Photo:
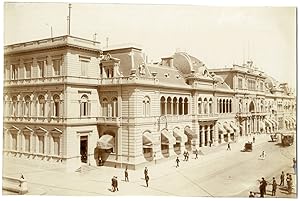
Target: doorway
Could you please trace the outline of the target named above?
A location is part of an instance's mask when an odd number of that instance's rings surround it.
[[[87,163],[88,155],[88,136],[80,136],[80,148],[81,162],[83,163]]]

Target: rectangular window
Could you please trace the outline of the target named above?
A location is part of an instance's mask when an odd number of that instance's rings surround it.
[[[53,60],[53,65],[54,75],[57,76],[61,75],[61,59],[55,59],[57,60]]]
[[[84,76],[88,76],[88,66],[89,62],[85,60],[82,60],[80,61],[81,65],[81,75]]]
[[[44,136],[38,136],[38,143],[39,149],[39,153],[44,154]]]
[[[238,78],[238,89],[243,89],[242,80],[243,82],[242,78]]]
[[[41,78],[45,77],[45,62],[44,61],[40,61],[38,62],[39,72],[39,77]]]
[[[58,155],[57,156],[59,155],[60,149],[59,137],[53,137],[54,147],[54,155]]]
[[[17,134],[13,134],[11,135],[12,139],[12,150],[16,151],[17,149]]]
[[[32,63],[25,63],[25,78],[31,78],[31,69]]]
[[[25,139],[25,152],[30,152],[30,135],[24,135]]]

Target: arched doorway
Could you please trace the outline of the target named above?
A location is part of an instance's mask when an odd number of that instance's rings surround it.
[[[96,154],[98,155],[94,157],[96,158],[98,164],[100,165],[104,165],[105,162],[109,157],[112,153],[116,153],[116,149],[115,142],[116,141],[114,132],[109,130],[104,132],[103,133],[100,137],[97,142],[97,148],[96,146],[97,151],[95,151],[95,156]]]
[[[253,113],[254,111],[255,113],[255,107],[253,101],[251,101],[249,105],[249,112]]]

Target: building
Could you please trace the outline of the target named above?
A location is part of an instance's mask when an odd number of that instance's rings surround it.
[[[46,164],[59,164],[71,171],[80,168],[82,163],[95,166],[100,165],[135,168],[146,163],[172,158],[185,150],[206,149],[211,145],[233,142],[244,136],[259,132],[273,132],[279,129],[295,129],[295,98],[286,84],[281,84],[253,67],[251,62],[241,66],[235,65],[231,68],[208,69],[202,61],[184,52],[177,52],[170,57],[162,58],[161,63],[147,63],[140,48],[133,46],[112,49],[100,50],[101,43],[67,35],[63,36],[5,46],[4,71],[4,157],[15,157]]]

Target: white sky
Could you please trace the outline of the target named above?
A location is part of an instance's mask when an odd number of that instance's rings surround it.
[[[151,60],[156,61],[165,56],[170,56],[179,48],[200,59],[210,68],[230,66],[234,63],[242,65],[243,59],[252,59],[259,68],[282,82],[287,82],[295,89],[296,83],[296,9],[291,7],[252,7],[214,7],[171,5],[155,5],[85,4],[73,3],[71,18],[71,35],[91,39],[96,32],[97,38],[105,47],[108,36],[110,45],[126,43],[133,43],[140,44]],[[4,7],[4,45],[50,37],[50,26],[53,26],[53,36],[66,35],[67,27],[68,4],[64,3],[7,3]]]

